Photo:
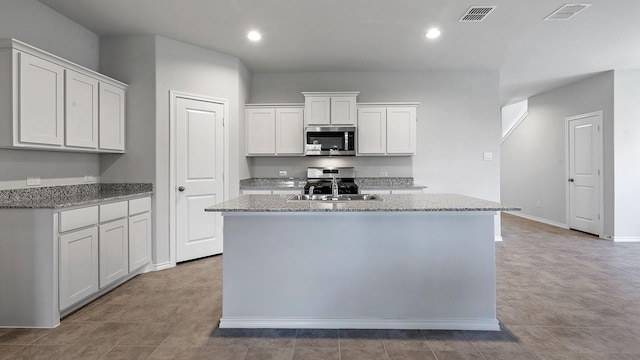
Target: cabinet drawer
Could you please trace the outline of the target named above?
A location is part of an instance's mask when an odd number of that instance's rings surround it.
[[[99,217],[100,223],[126,217],[128,213],[128,204],[126,200],[121,202],[113,203],[110,204],[100,205],[99,210]]]
[[[64,211],[60,213],[59,219],[59,231],[64,232],[88,226],[98,224],[98,206],[90,206],[92,207],[81,208],[73,210]]]
[[[151,199],[150,197],[146,197],[145,198],[135,199],[133,200],[129,200],[129,215],[134,215],[140,213],[147,212],[151,210]]]

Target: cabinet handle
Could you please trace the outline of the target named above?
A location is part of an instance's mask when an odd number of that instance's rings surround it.
[[[187,189],[183,186],[179,186],[178,189],[181,193],[182,192],[186,190]]]
[[[570,182],[574,182],[574,179],[573,178],[569,178],[568,181]]]

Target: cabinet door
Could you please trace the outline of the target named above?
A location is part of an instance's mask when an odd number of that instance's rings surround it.
[[[151,261],[151,213],[147,212],[135,216],[129,217],[129,270],[133,271],[147,264]]]
[[[19,143],[55,146],[63,145],[64,113],[64,69],[60,66],[47,61],[25,53],[19,53],[19,122],[18,127],[19,134],[18,139]]]
[[[122,220],[113,221],[99,226],[99,281],[100,289],[123,277],[128,274],[128,270],[129,251],[128,240],[127,219],[120,219]]]
[[[342,126],[346,125],[351,126],[355,126],[357,121],[356,118],[357,111],[356,108],[356,97],[352,96],[346,96],[342,97],[331,97],[331,124],[333,125]]]
[[[65,70],[65,145],[71,147],[78,147],[83,148],[96,149],[98,145],[98,80],[71,70]]]
[[[303,155],[304,126],[303,117],[303,108],[276,108],[276,155]]]
[[[90,228],[73,232],[60,236],[59,271],[59,306],[61,310],[66,308],[98,291],[99,287],[98,280],[98,230],[95,226]]]
[[[123,152],[125,148],[125,90],[106,83],[99,83],[99,148],[103,150]]]
[[[245,113],[246,135],[246,143],[247,155],[274,155],[276,151],[275,142],[275,108],[268,108],[266,109],[247,109]]]
[[[326,126],[331,124],[331,97],[313,96],[305,96],[305,117],[304,115],[306,125],[324,125]]]
[[[241,190],[241,195],[271,195],[273,191],[269,190]]]
[[[358,124],[357,129],[358,137],[357,141],[358,153],[360,155],[384,155],[386,148],[386,108],[360,108],[358,111]]]
[[[390,155],[414,155],[416,152],[416,107],[389,107],[387,110],[387,141],[386,152]]]

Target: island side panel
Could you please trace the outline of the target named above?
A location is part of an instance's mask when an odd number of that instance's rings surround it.
[[[220,327],[387,328],[457,329],[466,330],[498,330],[495,307],[494,212],[454,213],[424,213],[225,213],[224,220],[225,245],[223,279],[223,312]]]

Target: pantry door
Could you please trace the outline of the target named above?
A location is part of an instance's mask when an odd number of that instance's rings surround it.
[[[596,112],[567,118],[568,128],[568,190],[569,199],[568,204],[569,228],[601,236],[602,228],[602,160],[603,156],[602,123],[602,112]]]
[[[222,253],[222,217],[220,213],[204,212],[205,207],[224,201],[224,115],[224,104],[193,98],[177,97],[175,102],[176,156],[175,160],[176,168],[176,261],[179,262]]]

